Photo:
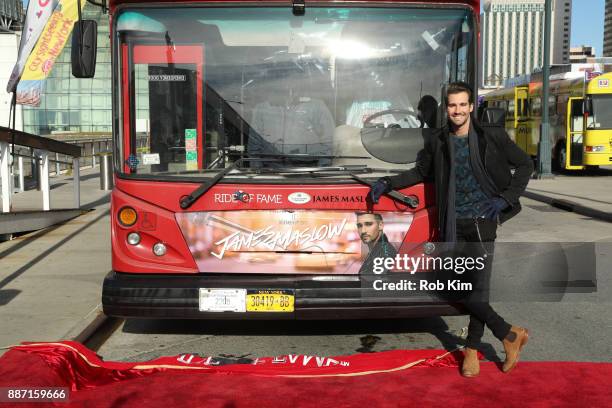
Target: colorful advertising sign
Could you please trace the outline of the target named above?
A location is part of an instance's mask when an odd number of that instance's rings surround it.
[[[371,254],[381,252],[376,245],[383,242],[394,247],[389,251],[396,251],[398,244],[403,241],[412,221],[413,214],[396,212],[361,215],[351,211],[266,210],[260,211],[224,211],[177,213],[176,218],[200,272],[250,273],[299,274],[358,274],[364,262]]]
[[[30,0],[28,4],[27,13],[22,33],[18,54],[18,58],[12,72],[6,89],[8,93],[14,92],[24,69],[25,64],[32,50],[36,44],[51,14],[58,4],[60,0]]]
[[[29,55],[22,70],[21,79],[17,87],[17,103],[25,105],[39,106],[41,96],[43,85],[53,66],[56,59],[63,49],[67,40],[71,33],[74,24],[78,18],[78,5],[77,0],[60,0],[46,23],[38,41]]]

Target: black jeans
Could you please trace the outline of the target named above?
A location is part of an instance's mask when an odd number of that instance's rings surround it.
[[[485,323],[493,333],[495,337],[501,340],[509,333],[511,326],[499,315],[493,309],[489,303],[489,291],[491,271],[497,226],[495,221],[483,219],[457,219],[457,241],[462,253],[471,257],[485,257],[484,267],[480,270],[474,269],[468,272],[474,274],[472,279],[473,289],[462,302],[470,314],[466,346],[475,349],[479,347],[484,331]]]

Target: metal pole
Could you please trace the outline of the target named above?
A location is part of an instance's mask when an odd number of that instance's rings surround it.
[[[112,157],[113,157],[111,153],[104,153],[100,155],[100,190],[112,190],[113,186],[113,172]]]
[[[9,158],[10,154],[9,143],[4,142],[0,141],[0,181],[1,185],[2,207],[2,212],[7,213],[11,211],[11,194],[12,194],[10,181]]]
[[[41,187],[43,198],[43,211],[50,211],[50,194],[49,171],[49,152],[44,150],[41,154],[40,173],[41,183]]]
[[[40,191],[40,181],[38,160],[36,154],[36,152],[34,148],[29,148],[30,162],[31,170],[31,174],[32,180],[34,180],[35,181],[37,190]]]
[[[538,149],[538,161],[537,178],[548,178],[552,177],[551,168],[551,143],[549,133],[549,88],[550,66],[550,47],[551,25],[551,4],[552,0],[545,0],[545,13],[544,44],[543,67],[542,73],[543,75],[542,94],[542,119],[540,131],[540,139]]]
[[[60,168],[59,157],[59,153],[55,153],[55,177],[58,177],[60,174]]]
[[[25,191],[24,174],[23,157],[20,155],[18,158],[19,181],[19,188],[20,192],[24,192]]]
[[[74,200],[75,208],[80,208],[80,169],[79,158],[73,158],[73,172],[74,194]]]

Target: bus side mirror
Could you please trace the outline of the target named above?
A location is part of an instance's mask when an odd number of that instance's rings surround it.
[[[97,22],[93,20],[82,20],[75,22],[72,35],[71,54],[72,73],[75,78],[93,78],[95,74],[97,47]]]
[[[503,108],[498,108],[488,107],[483,109],[482,114],[480,120],[481,123],[486,125],[495,126],[505,127],[505,119],[506,113]]]

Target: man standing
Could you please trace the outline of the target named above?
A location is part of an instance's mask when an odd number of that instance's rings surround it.
[[[419,153],[415,168],[391,177],[380,178],[372,187],[370,192],[373,203],[377,203],[381,195],[392,190],[420,183],[429,177],[434,179],[438,213],[438,227],[441,240],[446,242],[470,244],[472,256],[483,256],[486,260],[484,270],[474,270],[474,289],[463,302],[470,315],[462,373],[466,378],[479,375],[479,362],[477,352],[486,325],[503,344],[506,354],[503,371],[507,373],[513,369],[518,360],[520,350],[528,341],[528,329],[510,325],[492,309],[485,294],[488,290],[494,243],[497,226],[520,212],[519,198],[525,189],[533,170],[533,164],[529,156],[513,143],[502,128],[482,128],[470,118],[474,108],[472,91],[466,83],[457,82],[449,84],[446,94],[446,106],[449,126],[435,130],[426,138],[424,149]],[[480,248],[480,254],[474,252],[474,248]]]
[[[376,213],[371,213],[360,212],[356,213],[357,218],[356,223],[359,236],[363,243],[367,245],[369,252],[360,269],[360,274],[367,273],[373,273],[374,261],[375,258],[394,258],[397,253],[396,249],[391,245],[383,231],[384,227],[382,216]]]

